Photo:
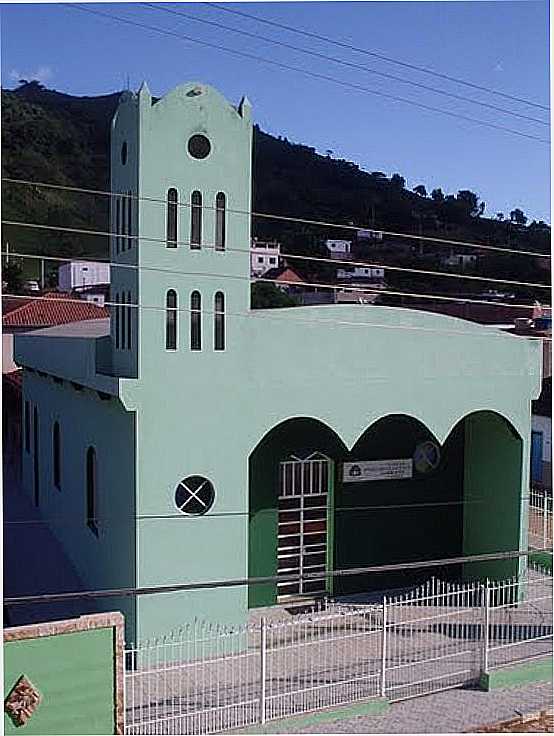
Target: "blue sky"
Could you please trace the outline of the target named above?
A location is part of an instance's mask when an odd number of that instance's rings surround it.
[[[161,94],[182,81],[197,79],[217,86],[230,100],[237,101],[246,92],[253,104],[255,121],[265,130],[354,161],[364,169],[403,174],[411,187],[423,182],[428,190],[440,186],[446,193],[469,187],[487,202],[487,216],[519,206],[532,218],[550,220],[550,148],[543,143],[485,127],[253,61],[55,4],[2,5],[2,84],[12,88],[20,77],[41,79],[45,85],[72,94],[96,95],[124,88],[128,76],[132,88],[146,78],[153,93]],[[548,4],[542,0],[482,2],[346,2],[232,3],[229,7],[342,40],[348,43],[545,105],[549,105]],[[295,52],[136,4],[109,4],[89,6],[112,14],[276,60],[352,83],[495,123],[548,139],[549,128],[473,105]],[[164,7],[267,36],[534,117],[549,120],[547,112],[276,29],[196,3],[172,3]]]

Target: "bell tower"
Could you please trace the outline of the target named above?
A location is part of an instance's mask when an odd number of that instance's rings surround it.
[[[181,364],[188,366],[203,360],[203,356],[233,352],[233,331],[240,328],[240,316],[231,320],[226,317],[248,312],[250,300],[249,269],[251,186],[251,105],[246,97],[234,108],[214,88],[193,81],[179,86],[160,99],[153,98],[145,82],[137,94],[123,93],[112,123],[111,144],[111,191],[116,193],[111,200],[111,301],[119,304],[112,310],[112,358],[114,374],[130,378],[144,378]]]

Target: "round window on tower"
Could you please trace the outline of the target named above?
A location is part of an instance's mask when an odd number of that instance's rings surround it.
[[[192,475],[182,480],[178,485],[175,491],[175,501],[176,505],[180,511],[188,515],[203,515],[211,508],[215,500],[215,491],[212,483],[204,477],[196,475]]]
[[[122,165],[125,165],[127,161],[127,143],[128,142],[124,141],[121,148],[121,161]]]
[[[193,158],[200,159],[204,159],[210,154],[211,146],[209,139],[205,135],[199,134],[195,134],[189,139],[187,148],[189,153]]]

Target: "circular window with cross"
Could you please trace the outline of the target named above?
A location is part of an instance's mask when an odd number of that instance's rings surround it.
[[[178,485],[175,492],[175,502],[180,511],[188,515],[201,515],[206,513],[213,505],[215,498],[215,491],[211,482],[207,479],[201,476],[193,475],[182,480]]]

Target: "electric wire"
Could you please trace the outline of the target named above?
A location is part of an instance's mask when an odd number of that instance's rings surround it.
[[[4,598],[4,605],[17,605],[52,602],[74,599],[93,599],[111,597],[131,597],[164,593],[184,592],[194,590],[248,586],[271,583],[334,579],[372,573],[403,571],[409,569],[422,569],[498,560],[513,560],[528,557],[535,554],[537,550],[515,550],[429,560],[411,561],[321,572],[304,572],[300,575],[288,574],[208,581],[141,587],[124,587],[111,589],[80,591],[63,593],[15,596]]]
[[[416,87],[436,94],[456,99],[465,102],[490,109],[500,113],[536,123],[547,127],[551,126],[549,122],[475,99],[440,89],[389,73],[370,68],[366,66],[304,48],[279,40],[233,27],[170,8],[142,1],[141,6],[157,11],[181,17],[198,23],[215,27],[261,41],[267,42],[278,46],[350,68]]]
[[[235,275],[193,272],[157,267],[114,262],[100,259],[86,259],[91,263],[104,263],[112,268],[118,268],[131,270],[152,272],[183,276],[195,276],[240,280],[247,280],[254,284],[258,282],[283,285],[296,287],[300,286],[340,292],[345,291],[349,293],[364,294],[375,296],[397,296],[410,299],[452,302],[456,303],[486,305],[506,308],[535,310],[537,304],[518,303],[481,299],[474,299],[470,297],[461,297],[394,290],[368,285],[357,286],[353,284],[325,284],[325,283],[283,279],[277,282],[273,279],[262,276],[254,278]],[[0,255],[33,260],[71,263],[75,259],[67,257],[47,256],[35,254],[26,254],[15,251],[0,251]],[[10,295],[14,298],[18,296],[29,299],[41,298],[24,295]],[[110,302],[115,306],[122,306],[124,303]],[[386,307],[392,305],[376,305]]]
[[[224,312],[186,307],[169,308],[165,306],[144,305],[136,303],[106,301],[104,307],[124,307],[146,311],[212,315],[222,314],[226,316],[256,319],[285,321],[289,324],[296,322],[310,325],[323,324],[327,326],[358,327],[385,329],[393,329],[470,337],[477,339],[486,337],[503,338],[511,338],[528,341],[536,341],[551,342],[553,338],[544,336],[520,335],[505,332],[499,329],[492,331],[482,326],[477,330],[451,330],[432,327],[421,327],[405,324],[384,324],[365,321],[350,321],[333,319],[309,318],[296,316],[299,308],[267,309],[252,309],[242,312]],[[10,294],[6,294],[2,296],[17,299],[51,301],[49,297],[33,296]],[[410,319],[417,315],[419,310],[412,310],[404,309],[404,315]],[[395,306],[379,305],[378,309],[387,310],[399,310]],[[83,304],[83,299],[64,299],[64,301]],[[33,336],[40,338],[44,336],[34,332]],[[295,315],[290,317],[283,312],[291,313]],[[274,314],[275,310],[281,313],[278,315]],[[361,308],[363,305],[353,305]],[[476,323],[469,323],[474,327]]]
[[[551,290],[551,284],[521,281],[447,272],[388,265],[377,263],[364,263],[367,267],[380,268],[392,271],[444,278],[452,278],[498,284]],[[26,222],[20,221],[2,220],[0,224],[9,226],[61,232],[99,237],[119,238],[127,241],[138,240],[153,243],[163,243],[167,250],[167,238],[155,238],[150,236],[125,234],[107,231],[102,231]],[[318,260],[336,264],[336,260],[307,256],[305,258],[311,260]],[[189,241],[170,241],[177,246],[191,245]],[[237,278],[250,280],[250,277],[245,277],[226,275],[217,275],[223,278]],[[243,252],[256,252],[256,249],[244,249]],[[221,248],[220,252],[225,252],[226,248]],[[317,286],[316,282],[310,285]]]
[[[412,233],[404,233],[386,230],[376,227],[360,226],[261,212],[236,209],[226,207],[226,212],[257,218],[271,219],[293,223],[345,230],[356,233],[361,231],[368,230],[390,236],[434,243],[499,252],[505,254],[524,255],[534,257],[551,259],[551,255],[535,251],[531,251],[457,240],[428,236]],[[41,188],[47,188],[72,192],[117,198],[133,201],[142,201],[161,204],[167,207],[167,201],[163,199],[128,193],[93,189],[7,177],[2,177],[3,182]],[[195,209],[210,210],[218,210],[214,205],[206,205],[194,205]],[[175,204],[179,207],[192,209],[191,203],[179,201]],[[336,263],[335,259],[328,260]]]
[[[203,4],[209,7],[232,14],[253,20],[259,23],[263,24],[330,44],[335,46],[366,55],[403,67],[471,88],[507,99],[525,104],[542,110],[549,111],[550,107],[527,99],[511,95],[507,93],[439,72],[391,57],[366,49],[319,34],[298,28],[282,23],[264,18],[214,2],[204,2]]]
[[[402,97],[378,91],[324,74],[297,67],[244,51],[203,40],[190,36],[118,16],[71,3],[65,3],[63,7],[81,11],[161,34],[191,43],[193,43],[225,53],[260,62],[327,82],[364,93],[399,102],[475,124],[498,130],[549,145],[550,140],[501,125],[429,105]]]

